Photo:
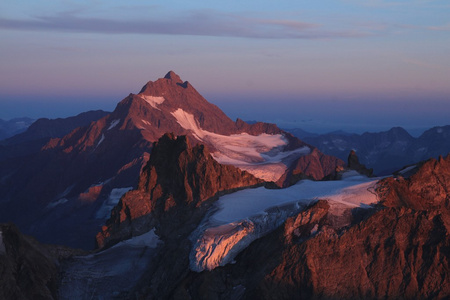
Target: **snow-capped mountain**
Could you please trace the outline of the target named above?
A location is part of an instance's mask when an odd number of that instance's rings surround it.
[[[235,123],[216,106],[207,101],[186,81],[182,81],[178,75],[171,71],[163,78],[147,82],[139,93],[131,94],[121,101],[113,112],[86,126],[77,128],[65,136],[51,139],[37,152],[15,158],[14,163],[3,161],[0,170],[0,220],[13,221],[26,233],[31,234],[46,242],[57,243],[91,249],[94,245],[92,238],[104,222],[107,215],[104,210],[116,204],[122,193],[137,186],[139,175],[149,158],[154,142],[168,131],[178,135],[186,135],[193,145],[200,143],[206,146],[213,157],[221,163],[236,166],[263,180],[276,182],[280,186],[286,186],[295,181],[298,175],[319,179],[334,172],[337,166],[345,164],[340,160],[323,154],[315,148],[301,141],[272,124],[257,123],[250,125],[238,119]]]

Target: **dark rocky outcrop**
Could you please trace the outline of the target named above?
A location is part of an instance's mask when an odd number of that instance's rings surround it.
[[[11,224],[1,224],[0,229],[0,299],[57,299],[57,286],[59,278],[58,260],[49,250],[45,245],[42,245],[30,237],[23,236],[15,226]]]
[[[373,169],[367,169],[365,165],[360,163],[355,151],[353,150],[351,150],[349,155],[348,158],[347,168],[353,170],[354,170],[361,174],[369,177],[373,175]]]
[[[276,185],[280,187],[287,187],[294,184],[302,179],[309,179],[320,180],[335,176],[336,172],[342,168],[345,164],[343,161],[335,157],[321,153],[317,148],[312,147],[311,153],[300,157],[294,161],[282,177],[277,181]]]

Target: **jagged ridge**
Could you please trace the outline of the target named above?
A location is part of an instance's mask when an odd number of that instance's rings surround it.
[[[191,146],[186,136],[176,137],[172,134],[165,134],[154,146],[151,157],[140,177],[138,189],[127,193],[120,201],[118,205],[112,212],[111,217],[103,228],[101,233],[97,235],[97,241],[100,247],[110,242],[129,237],[133,234],[141,233],[149,230],[148,226],[155,225],[154,220],[147,220],[152,218],[156,219],[161,218],[163,214],[169,214],[183,209],[187,211],[198,208],[203,202],[217,196],[221,193],[233,191],[239,188],[254,186],[262,183],[263,181],[246,172],[229,165],[221,165],[213,159],[206,148],[202,145]],[[151,225],[143,226],[143,218]]]

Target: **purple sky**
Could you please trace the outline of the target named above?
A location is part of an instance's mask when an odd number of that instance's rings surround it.
[[[450,113],[450,4],[446,1],[411,0],[407,1],[364,0],[282,1],[233,1],[214,3],[195,1],[94,1],[48,1],[17,0],[0,2],[0,118],[7,119],[20,116],[41,117],[64,117],[91,109],[112,110],[118,102],[130,93],[137,93],[146,82],[164,76],[167,71],[174,70],[185,80],[190,81],[205,98],[221,107],[230,117],[275,122],[284,127],[298,127],[313,131],[327,131],[342,129],[355,132],[384,130],[394,126],[402,126],[411,130],[447,124]]]

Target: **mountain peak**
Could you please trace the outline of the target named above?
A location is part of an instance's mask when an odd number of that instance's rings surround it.
[[[173,71],[172,70],[168,72],[164,77],[165,79],[169,79],[173,80],[177,82],[182,82],[182,81],[179,75],[178,75]]]

